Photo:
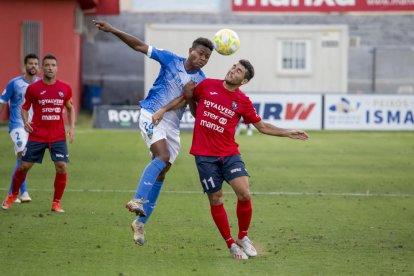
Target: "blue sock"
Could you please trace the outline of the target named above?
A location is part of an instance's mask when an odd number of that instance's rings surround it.
[[[156,203],[160,193],[163,183],[164,182],[155,182],[152,187],[148,195],[148,200],[143,206],[144,210],[146,213],[146,217],[140,217],[136,220],[145,224],[150,217],[153,211],[156,206]]]
[[[9,191],[9,195],[12,191],[12,188],[14,175],[16,170],[20,165],[21,164],[21,160],[22,159],[18,158],[14,169],[12,175]],[[27,191],[26,186],[26,179],[25,179],[20,189],[20,194],[21,194]]]
[[[157,158],[154,158],[147,166],[144,171],[137,188],[135,196],[136,199],[140,198],[146,200],[147,200],[148,196],[148,195],[161,171],[165,168],[166,164],[165,162]]]

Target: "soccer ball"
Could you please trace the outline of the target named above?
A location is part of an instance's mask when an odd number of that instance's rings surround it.
[[[226,55],[230,55],[234,53],[239,49],[240,45],[240,41],[238,36],[237,33],[230,29],[220,29],[215,35],[213,40],[215,49],[219,54]]]

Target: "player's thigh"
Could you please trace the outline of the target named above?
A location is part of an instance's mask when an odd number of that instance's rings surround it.
[[[22,161],[24,161],[30,163],[42,163],[43,158],[45,150],[49,147],[49,144],[47,143],[42,142],[28,141],[22,153],[22,158],[21,156]]]
[[[51,143],[50,144],[49,148],[50,154],[52,161],[57,162],[62,162],[67,163],[69,160],[69,156],[67,144],[65,140],[61,141],[59,141]]]
[[[199,156],[195,156],[195,160],[199,175],[200,182],[205,193],[210,194],[214,193],[221,190],[224,179],[221,168],[221,157]]]
[[[10,136],[14,145],[14,150],[16,155],[24,150],[27,143],[28,137],[28,133],[23,129],[25,128],[15,128],[17,129],[13,129],[10,133]]]
[[[178,156],[181,147],[180,134],[180,130],[175,127],[171,125],[167,126],[166,125],[167,135],[167,140],[170,156],[170,157],[169,161],[172,165]]]
[[[245,165],[240,155],[233,155],[224,158],[223,173],[226,180],[231,186],[237,195],[243,196],[249,193],[249,184],[248,179],[249,175],[245,167]]]
[[[141,109],[140,113],[139,122],[139,126],[142,137],[147,145],[148,148],[151,148],[151,145],[162,139],[166,139],[167,133],[166,135],[166,130],[162,127],[162,123],[156,126],[152,123],[152,113],[144,109]]]

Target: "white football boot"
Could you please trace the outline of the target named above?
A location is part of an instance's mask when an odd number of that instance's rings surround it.
[[[24,193],[20,195],[20,199],[22,203],[27,203],[32,201],[32,200],[27,191],[25,192]]]
[[[143,208],[143,203],[145,202],[141,199],[131,199],[130,201],[126,203],[125,207],[131,212],[135,212],[137,216],[142,217],[146,217],[146,214]]]
[[[140,245],[144,245],[145,241],[144,234],[144,223],[134,220],[131,225],[131,228],[134,234],[134,238],[133,238],[136,244]]]
[[[244,260],[249,258],[248,257],[242,249],[235,243],[233,243],[230,248],[230,252],[232,255],[234,259]]]
[[[238,239],[236,242],[243,250],[246,254],[246,255],[250,257],[254,257],[257,256],[257,252],[254,246],[253,247],[253,243],[246,235],[244,238],[240,240]]]

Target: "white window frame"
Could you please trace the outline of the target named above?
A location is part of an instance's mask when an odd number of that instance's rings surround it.
[[[290,75],[310,75],[312,66],[311,61],[311,41],[304,39],[284,39],[278,40],[277,47],[277,71],[279,74]],[[287,43],[304,44],[305,46],[305,54],[304,61],[305,63],[303,68],[298,67],[297,65],[293,65],[292,68],[288,68],[284,67],[284,60],[286,57],[284,51],[285,47],[283,46]],[[290,54],[290,59],[298,60],[298,58],[295,59],[295,54]]]

